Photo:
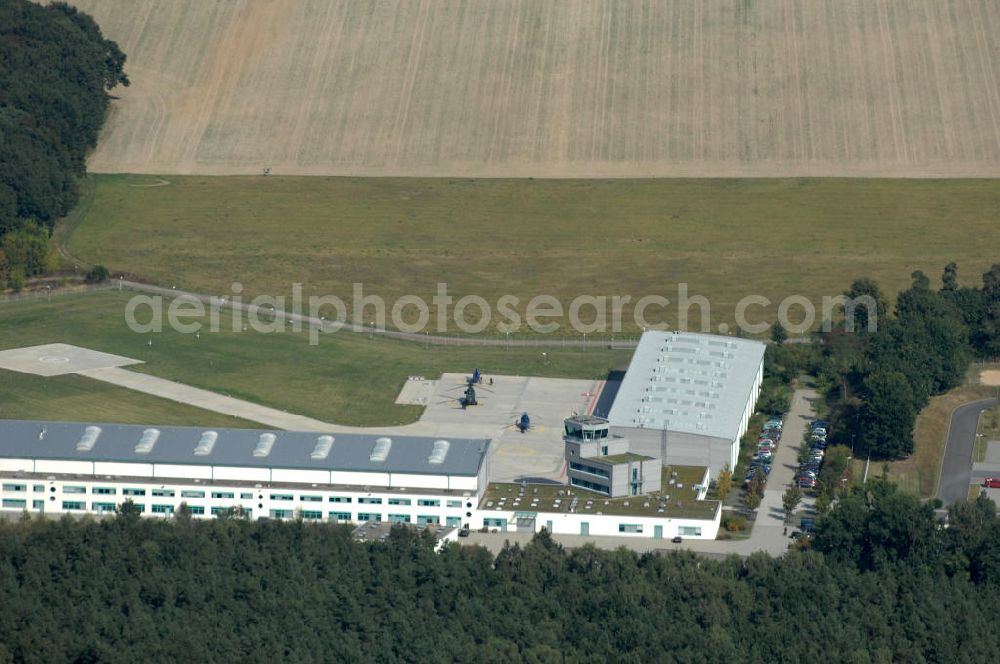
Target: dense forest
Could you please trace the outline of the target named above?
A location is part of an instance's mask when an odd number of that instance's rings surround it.
[[[39,4],[26,0],[0,0],[0,287],[7,284],[19,287],[26,277],[41,273],[50,267],[48,239],[56,219],[66,214],[78,199],[77,179],[84,174],[86,153],[94,147],[109,106],[109,91],[118,85],[129,85],[123,70],[125,56],[114,42],[104,39],[94,19],[63,3]]]
[[[819,523],[813,547],[774,559],[760,553],[748,559],[709,560],[687,553],[649,554],[581,548],[566,552],[542,533],[527,547],[508,547],[494,558],[486,550],[450,545],[437,554],[432,539],[398,527],[386,542],[356,543],[346,527],[277,521],[148,519],[127,512],[103,521],[28,520],[0,525],[0,661],[431,662],[717,662],[721,661],[992,662],[1000,645],[995,603],[1000,587],[1000,522],[987,499],[953,508],[950,527],[943,528],[930,509],[878,478],[842,499]]]
[[[862,305],[854,310],[854,330],[847,330],[841,322],[828,332],[817,334],[816,343],[805,345],[771,345],[765,370],[777,379],[785,382],[804,372],[813,374],[825,395],[828,412],[821,413],[833,421],[832,442],[848,446],[861,454],[869,454],[875,459],[903,458],[913,452],[913,430],[917,416],[932,397],[962,384],[971,359],[1000,358],[1000,263],[982,275],[982,287],[959,287],[957,264],[951,263],[944,268],[940,289],[932,289],[930,279],[920,271],[912,273],[912,286],[898,294],[892,317],[886,296],[872,279],[857,279],[845,294],[850,299],[866,296],[875,310],[872,320]]]

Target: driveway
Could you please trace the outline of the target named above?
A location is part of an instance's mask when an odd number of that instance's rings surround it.
[[[781,555],[787,548],[790,541],[785,532],[785,515],[782,503],[783,494],[794,479],[798,466],[798,453],[810,421],[814,418],[813,402],[819,397],[812,388],[802,388],[793,393],[790,410],[784,422],[782,436],[766,486],[762,501],[757,511],[757,518],[749,539],[739,544],[737,553],[744,555],[757,551],[765,551],[774,555]]]
[[[965,502],[968,498],[969,486],[973,479],[973,451],[980,413],[984,410],[997,405],[997,399],[986,399],[961,406],[954,411],[951,418],[946,447],[942,463],[937,498],[947,505],[959,502]]]

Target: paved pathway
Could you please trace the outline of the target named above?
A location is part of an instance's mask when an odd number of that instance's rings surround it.
[[[813,389],[799,389],[794,392],[789,412],[785,420],[781,439],[765,489],[763,499],[757,511],[757,518],[749,540],[740,543],[747,552],[765,551],[778,556],[786,550],[790,541],[785,532],[785,515],[782,503],[783,494],[794,479],[798,464],[798,452],[809,423],[814,417],[813,402],[819,397]]]
[[[397,435],[469,437],[473,436],[492,437],[499,436],[501,427],[491,422],[432,422],[420,421],[405,425],[378,427],[354,427],[327,422],[292,413],[154,376],[115,367],[78,371],[79,375],[181,403],[258,423],[281,430]]]
[[[267,425],[278,429],[302,431],[328,431],[336,427],[328,423],[209,391],[168,380],[115,367],[78,371],[79,375],[151,395]]]
[[[559,473],[562,465],[561,413],[579,409],[591,398],[581,393],[581,386],[591,389],[595,382],[578,380],[497,376],[490,395],[482,407],[463,411],[434,398],[419,421],[404,425],[373,427],[354,427],[318,420],[173,381],[116,367],[102,367],[77,371],[79,375],[181,403],[258,423],[281,430],[364,434],[457,437],[483,437],[494,439],[493,462],[498,464],[497,471],[505,471],[502,480],[525,475],[525,465],[540,477]],[[534,416],[533,429],[527,434],[511,434],[513,417],[525,410],[531,410]],[[447,385],[465,378],[459,374],[446,374],[441,378]],[[510,404],[510,390],[516,390],[521,398]],[[558,460],[549,459],[555,453]]]
[[[950,422],[947,442],[942,463],[937,496],[945,505],[967,501],[969,492],[969,486],[973,480],[973,451],[980,412],[998,404],[997,399],[985,399],[961,406],[953,411]]]

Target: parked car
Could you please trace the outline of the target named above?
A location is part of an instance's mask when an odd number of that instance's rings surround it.
[[[816,480],[808,477],[800,477],[797,481],[798,487],[805,489],[814,489],[816,485]]]
[[[994,478],[990,477],[985,479],[983,483],[983,487],[990,488],[1000,488],[1000,478]]]
[[[770,472],[771,467],[768,465],[761,464],[763,465],[752,466],[748,472],[745,481],[746,485],[751,482],[759,475],[766,479]]]
[[[802,531],[806,533],[812,533],[815,529],[815,520],[810,518],[801,519],[800,527]]]
[[[810,429],[824,429],[824,430],[829,428],[829,422],[822,420],[813,420],[810,424]]]
[[[773,419],[766,422],[763,426],[764,430],[771,429],[777,429],[779,430],[783,428],[783,423],[779,420]]]
[[[459,530],[458,535],[460,537],[468,537],[470,534],[470,530],[468,527],[464,527]]]
[[[675,536],[672,540],[673,543],[678,544],[682,543],[682,541],[683,541],[681,536]]]

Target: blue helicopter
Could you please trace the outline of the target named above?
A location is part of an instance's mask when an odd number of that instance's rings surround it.
[[[515,422],[515,426],[523,435],[531,426],[530,418],[527,412],[523,412],[519,419]]]

